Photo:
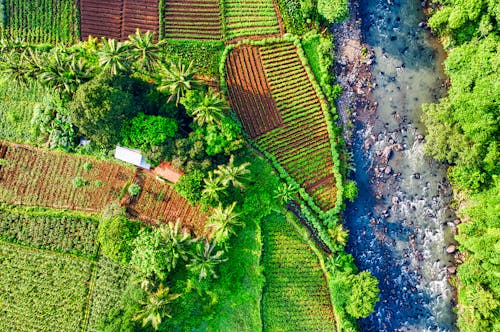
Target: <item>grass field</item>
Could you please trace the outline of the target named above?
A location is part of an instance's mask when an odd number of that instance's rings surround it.
[[[317,256],[296,230],[286,219],[284,215],[272,214],[263,221],[262,228],[264,246],[262,260],[266,281],[262,301],[263,331],[315,331],[322,332],[335,330],[335,321],[327,283]]]

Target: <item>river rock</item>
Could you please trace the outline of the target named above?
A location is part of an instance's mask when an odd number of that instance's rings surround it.
[[[415,173],[414,172],[413,177],[418,180],[419,178],[420,180],[421,175],[420,177],[420,173]]]
[[[456,225],[458,225],[462,222],[461,221],[460,219],[456,219],[452,222]]]
[[[393,196],[391,202],[392,200],[393,205],[397,205],[399,202],[399,198],[397,196]]]
[[[448,273],[453,274],[457,273],[456,272],[456,269],[458,269],[454,266],[451,266],[447,267],[447,269]]]
[[[392,169],[391,166],[386,166],[384,170],[384,173],[388,175],[392,173]]]
[[[452,254],[456,251],[456,247],[455,245],[451,245],[447,247],[446,251],[448,254]]]

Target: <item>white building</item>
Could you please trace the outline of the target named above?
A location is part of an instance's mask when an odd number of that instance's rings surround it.
[[[116,146],[115,154],[114,156],[115,158],[126,162],[134,165],[148,170],[150,169],[150,165],[146,163],[145,159],[144,158],[139,150],[132,149],[118,146]]]

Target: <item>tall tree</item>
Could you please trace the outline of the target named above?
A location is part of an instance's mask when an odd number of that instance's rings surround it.
[[[106,39],[104,36],[101,40],[101,47],[97,54],[99,59],[99,64],[113,76],[123,72],[127,72],[130,68],[130,43],[125,43],[119,42],[114,39]]]
[[[209,89],[208,92],[203,95],[200,103],[195,106],[192,110],[192,115],[196,123],[200,126],[207,124],[220,124],[221,119],[223,116],[223,111],[228,108],[225,101],[220,94],[215,92],[211,89]]]
[[[193,274],[197,275],[199,280],[205,279],[210,276],[214,278],[218,278],[215,272],[215,267],[219,264],[227,260],[222,258],[224,251],[220,250],[214,251],[216,244],[215,240],[211,242],[205,241],[203,245],[202,243],[197,243],[196,249],[190,263],[186,266]]]
[[[159,60],[161,55],[162,45],[166,42],[161,40],[155,43],[155,34],[148,31],[146,33],[142,34],[138,28],[134,34],[129,36],[130,48],[130,52],[134,62],[138,65],[139,69],[147,71],[151,71]]]
[[[244,189],[245,187],[243,183],[247,178],[245,177],[251,172],[248,168],[250,165],[249,161],[237,166],[234,165],[234,156],[231,154],[228,165],[219,165],[217,170],[213,172],[218,175],[221,179],[221,183],[226,186],[230,183],[237,188]]]
[[[169,288],[160,283],[160,284],[155,292],[147,295],[147,301],[141,303],[142,309],[134,316],[133,320],[142,321],[143,328],[144,327],[150,324],[154,330],[158,330],[159,326],[162,322],[164,317],[171,317],[167,310],[169,305],[176,299],[182,295],[180,294],[171,294]]]
[[[165,251],[168,257],[167,262],[167,269],[170,273],[172,271],[177,267],[177,263],[180,259],[186,261],[188,257],[189,246],[191,242],[190,236],[188,232],[182,230],[182,224],[180,219],[177,219],[175,223],[170,222],[159,227],[158,231],[165,242]]]
[[[184,65],[180,59],[177,64],[171,61],[168,66],[160,66],[161,77],[158,86],[158,90],[161,92],[166,92],[170,94],[169,102],[175,99],[176,101],[176,105],[178,105],[181,97],[184,96],[187,91],[192,89],[197,86],[197,82],[194,78],[195,73],[192,62],[187,66]]]
[[[221,179],[219,177],[215,177],[213,176],[213,172],[208,173],[208,178],[203,179],[204,183],[204,187],[202,191],[202,198],[209,202],[219,202],[220,200],[220,195],[222,191],[227,187],[221,183]]]
[[[211,233],[214,240],[222,244],[226,242],[229,238],[230,234],[235,234],[234,227],[238,226],[242,226],[243,224],[239,219],[239,214],[234,211],[237,202],[233,202],[233,203],[225,208],[223,208],[221,204],[216,208],[210,218],[206,227],[211,230]]]

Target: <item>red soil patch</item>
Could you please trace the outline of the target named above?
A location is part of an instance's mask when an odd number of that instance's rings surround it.
[[[270,89],[265,75],[258,48],[249,46],[243,46],[233,50],[229,55],[226,61],[227,70],[226,79],[229,92],[229,98],[233,109],[236,113],[246,132],[252,138],[258,136],[282,125],[283,121],[274,100],[271,95]]]

